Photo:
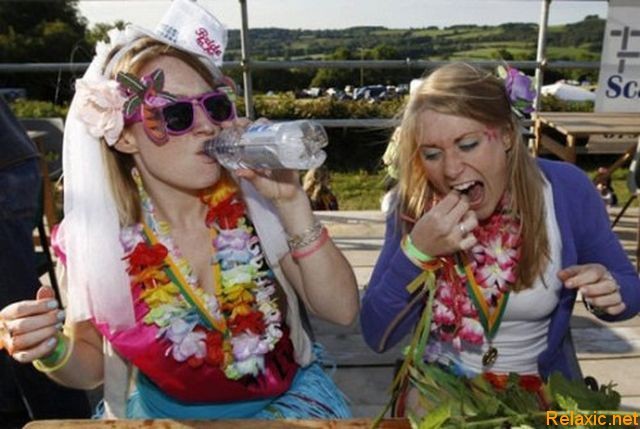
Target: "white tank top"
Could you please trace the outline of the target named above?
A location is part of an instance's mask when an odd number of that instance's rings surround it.
[[[444,364],[454,363],[461,367],[467,375],[474,375],[488,371],[498,373],[515,372],[521,374],[538,374],[537,356],[546,349],[548,328],[551,314],[558,303],[562,285],[556,274],[561,268],[561,254],[562,246],[560,234],[555,214],[552,190],[545,178],[543,190],[546,218],[546,226],[550,247],[550,261],[542,277],[536,280],[533,287],[510,295],[499,330],[493,340],[493,345],[498,351],[498,356],[494,364],[485,368],[482,364],[482,356],[488,349],[487,339],[481,347],[466,348],[463,342],[463,351],[457,352],[450,343],[435,341],[427,349],[437,353],[436,360]]]

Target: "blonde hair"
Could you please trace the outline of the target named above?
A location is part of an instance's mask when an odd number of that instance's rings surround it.
[[[516,283],[512,289],[516,291],[531,287],[537,277],[541,275],[549,259],[549,243],[546,229],[542,174],[534,160],[528,153],[522,139],[517,121],[511,110],[511,106],[502,81],[491,73],[465,63],[454,63],[436,69],[427,77],[410,97],[403,112],[399,139],[398,158],[400,169],[398,184],[399,194],[399,214],[412,219],[417,219],[422,216],[432,195],[428,179],[419,157],[418,146],[421,131],[425,125],[420,119],[426,110],[473,119],[490,127],[500,128],[510,139],[510,148],[507,154],[508,189],[512,195],[511,208],[521,221],[522,244]],[[408,224],[402,223],[403,232],[407,232]]]
[[[217,83],[223,82],[227,85],[226,79],[218,69],[213,67],[209,68],[199,59],[195,56],[167,45],[150,37],[144,37],[135,41],[132,46],[121,47],[114,49],[111,53],[111,59],[118,53],[119,49],[128,49],[125,53],[120,57],[112,68],[110,78],[114,80],[118,72],[126,72],[139,76],[140,72],[148,62],[161,56],[167,56],[179,59],[195,70],[211,87],[215,87]],[[103,141],[101,147],[103,158],[107,170],[109,183],[115,200],[121,225],[130,225],[141,221],[142,216],[139,196],[137,188],[130,172],[135,165],[133,156],[120,152],[114,148],[109,146]]]
[[[329,190],[330,186],[330,176],[329,171],[325,165],[317,168],[311,169],[306,173],[303,179],[303,188],[307,195],[313,200],[318,199],[320,192],[324,189]]]

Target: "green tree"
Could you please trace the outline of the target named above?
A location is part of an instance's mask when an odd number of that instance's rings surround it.
[[[359,70],[347,69],[319,69],[312,80],[309,86],[316,87],[325,87],[323,88],[333,87],[342,88],[347,85],[357,84],[359,81]],[[329,59],[336,60],[350,60],[354,59],[351,51],[344,47],[337,48],[329,58]]]
[[[87,31],[86,36],[87,43],[92,46],[95,46],[96,43],[100,41],[104,41],[108,38],[107,33],[114,28],[119,28],[117,29],[123,30],[128,23],[121,20],[117,20],[112,24],[102,23],[98,23],[94,25],[91,29]]]
[[[492,55],[492,58],[507,61],[515,60],[513,55],[509,50],[504,48],[500,48],[495,51]]]
[[[0,1],[0,61],[20,63],[87,61],[91,58],[92,48],[85,39],[87,21],[78,13],[77,0],[69,0],[38,2],[12,1]],[[0,86],[26,88],[30,98],[53,100],[58,95],[62,99],[68,97],[70,75],[59,73],[41,73],[33,74],[24,72],[17,74],[0,74]]]

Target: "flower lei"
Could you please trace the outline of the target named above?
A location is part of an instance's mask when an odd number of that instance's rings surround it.
[[[496,211],[473,231],[478,243],[470,251],[470,268],[491,311],[495,311],[500,299],[516,281],[516,269],[520,256],[520,222],[507,208],[507,202],[509,197],[505,195]],[[478,310],[470,298],[466,285],[467,278],[465,271],[459,272],[453,257],[446,257],[442,268],[437,275],[431,330],[437,340],[444,342],[451,342],[456,350],[462,350],[462,341],[475,345],[482,345],[485,337],[484,329],[479,320]]]
[[[151,245],[142,239],[142,224],[123,230],[122,240],[130,251],[127,258],[133,288],[142,287],[138,298],[150,308],[142,321],[146,324],[155,324],[159,329],[157,336],[169,341],[165,355],[196,368],[204,364],[220,367],[228,379],[238,379],[246,375],[257,376],[264,368],[264,356],[271,351],[282,336],[281,315],[275,299],[276,290],[269,270],[264,269],[264,258],[256,236],[245,215],[245,207],[239,197],[235,185],[221,180],[211,193],[202,196],[202,200],[209,208],[205,221],[212,234],[212,243],[216,251],[212,261],[215,280],[215,293],[211,295],[197,286],[197,277],[170,237],[168,223],[155,220],[153,204],[143,188],[138,173],[133,174],[138,184],[146,223],[158,238],[158,243]],[[213,329],[207,329],[205,321],[166,272],[170,257],[213,319]]]

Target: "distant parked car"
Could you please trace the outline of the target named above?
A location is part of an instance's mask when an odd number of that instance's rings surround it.
[[[396,90],[396,94],[399,95],[404,95],[409,93],[409,85],[404,83],[397,85]]]
[[[360,99],[369,100],[375,100],[384,99],[386,95],[386,87],[382,85],[370,85],[357,88],[353,95],[353,100],[362,100]]]

